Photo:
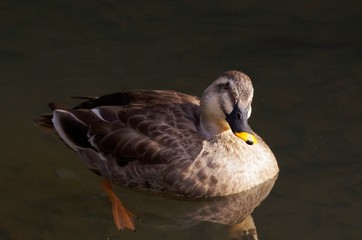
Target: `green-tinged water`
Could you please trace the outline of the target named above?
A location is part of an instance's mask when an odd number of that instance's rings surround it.
[[[127,206],[141,217],[136,233],[128,231],[118,232],[114,226],[109,203],[101,188],[99,177],[86,169],[78,157],[56,137],[33,125],[33,120],[40,114],[48,112],[47,103],[53,101],[76,104],[69,96],[94,96],[128,89],[171,89],[199,96],[205,87],[223,71],[233,69],[244,71],[252,78],[255,90],[252,116],[249,122],[254,131],[263,137],[277,157],[281,172],[270,194],[252,214],[259,239],[360,239],[362,232],[360,216],[362,212],[362,58],[362,4],[357,1],[344,2],[334,1],[288,1],[282,2],[260,1],[212,1],[205,3],[194,1],[89,1],[1,1],[0,6],[0,108],[1,150],[0,173],[0,239],[239,239],[243,233],[242,224],[226,225],[200,218],[195,220],[182,201],[166,199],[116,187],[117,194],[126,199]],[[220,216],[215,207],[215,217]]]

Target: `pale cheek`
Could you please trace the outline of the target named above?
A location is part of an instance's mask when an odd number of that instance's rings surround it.
[[[232,101],[228,101],[224,102],[224,108],[227,114],[230,114],[233,110],[234,107],[232,103],[230,102]]]

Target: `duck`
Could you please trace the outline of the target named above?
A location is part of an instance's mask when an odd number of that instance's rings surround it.
[[[279,171],[277,161],[272,151],[259,135],[252,130],[248,122],[251,115],[254,90],[251,79],[244,73],[236,70],[225,71],[205,89],[201,98],[171,90],[138,90],[117,92],[97,97],[75,97],[83,100],[80,104],[71,107],[58,103],[50,103],[51,114],[42,114],[36,121],[38,125],[51,130],[69,147],[76,152],[87,168],[101,177],[103,188],[112,204],[112,211],[115,224],[118,230],[126,229],[135,230],[134,222],[137,217],[125,208],[112,189],[112,184],[118,185],[137,190],[159,194],[169,197],[191,199],[199,199],[233,195],[250,189],[276,177]]]

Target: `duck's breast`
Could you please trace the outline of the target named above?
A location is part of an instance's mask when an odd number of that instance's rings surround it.
[[[278,166],[275,157],[267,145],[258,136],[258,143],[250,146],[240,139],[236,138],[232,133],[225,132],[211,141],[204,141],[202,150],[193,163],[182,171],[178,172],[179,184],[177,191],[182,192],[187,196],[196,197],[200,197],[223,196],[238,193],[252,188],[276,176],[278,172]]]

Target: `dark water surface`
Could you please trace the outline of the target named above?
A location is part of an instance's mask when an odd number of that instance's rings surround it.
[[[68,96],[81,95],[93,96],[123,90],[142,88],[149,89],[172,89],[200,96],[205,87],[223,71],[233,69],[243,70],[253,79],[255,90],[251,127],[264,138],[277,156],[281,172],[270,195],[252,214],[260,239],[361,239],[362,233],[362,43],[362,3],[358,1],[287,1],[283,2],[259,1],[214,1],[204,4],[193,1],[150,1],[121,3],[117,1],[16,1],[0,2],[0,106],[2,110],[0,120],[1,134],[0,188],[1,192],[0,239],[231,239],[239,235],[233,226],[207,222],[182,222],[166,227],[173,215],[162,208],[145,215],[137,227],[137,233],[126,231],[119,233],[114,227],[109,204],[100,187],[100,179],[85,168],[76,155],[59,140],[35,127],[32,122],[40,113],[48,112],[46,104],[51,101],[74,103]],[[136,212],[152,203],[165,201],[176,209],[184,208],[179,203],[118,188],[119,195],[129,195],[130,210]],[[156,218],[155,212],[167,217],[162,220]]]

